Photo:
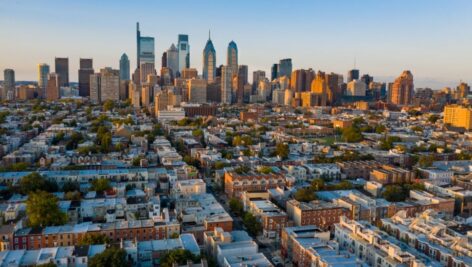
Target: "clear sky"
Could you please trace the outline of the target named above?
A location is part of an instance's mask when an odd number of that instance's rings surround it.
[[[472,1],[468,0],[295,0],[206,0],[154,1],[83,0],[77,1],[53,0],[0,0],[0,69],[15,68],[17,80],[37,80],[37,63],[48,63],[54,71],[54,57],[70,57],[70,81],[77,81],[77,71],[80,57],[93,57],[95,70],[107,66],[117,68],[121,53],[128,53],[133,70],[136,62],[135,23],[140,22],[142,35],[156,37],[156,68],[160,68],[162,52],[175,42],[179,33],[189,34],[191,50],[191,66],[197,68],[201,74],[202,52],[210,30],[217,54],[217,64],[225,64],[227,44],[233,39],[237,44],[239,51],[239,63],[249,65],[249,72],[260,68],[270,74],[270,66],[281,58],[292,57],[294,68],[308,68],[344,74],[354,66],[355,58],[360,72],[372,74],[376,80],[390,81],[405,69],[409,69],[414,73],[416,86],[428,85],[436,89],[444,85],[454,86],[461,80],[472,83],[472,15]]]

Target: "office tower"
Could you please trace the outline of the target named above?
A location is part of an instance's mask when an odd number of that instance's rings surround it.
[[[373,100],[380,100],[384,98],[386,93],[386,84],[384,83],[375,82],[371,82],[368,87],[370,96],[372,96]],[[432,97],[432,90],[428,88],[431,93],[431,95],[426,99],[431,99]]]
[[[163,52],[161,59],[161,68],[163,68],[167,67],[167,52]]]
[[[269,80],[265,78],[261,80],[260,80],[257,87],[257,94],[265,101],[268,99],[272,92]]]
[[[203,51],[203,79],[204,79],[209,83],[213,83],[215,79],[216,75],[216,51],[211,40],[210,35],[209,38],[207,42]]]
[[[192,79],[187,82],[188,87],[188,99],[190,103],[197,103],[199,104],[206,103],[207,99],[207,81],[203,79]]]
[[[181,70],[181,78],[186,79],[191,79],[198,78],[198,73],[197,69],[193,68],[185,68]]]
[[[347,88],[346,95],[351,96],[366,96],[366,87],[365,82],[364,82],[360,80],[353,80],[347,83]]]
[[[141,85],[137,84],[133,83],[135,82],[130,82],[129,87],[129,98],[131,102],[131,105],[135,108],[140,108],[141,106],[141,102],[140,104],[141,98]]]
[[[347,82],[351,82],[353,80],[359,80],[359,70],[357,69],[351,69],[353,70],[349,70],[347,76]]]
[[[306,70],[302,69],[298,69],[300,70],[294,70],[291,74],[290,83],[290,87],[294,92],[298,92],[309,91],[311,87],[311,84],[316,75],[315,76],[315,72],[311,69]]]
[[[139,27],[139,21],[137,24],[137,68],[139,68],[142,63],[151,63],[155,64],[154,43],[154,39],[153,37],[149,37],[141,36],[141,33]]]
[[[232,84],[232,93],[234,97],[232,98],[239,104],[245,103],[244,102],[244,83],[243,78],[238,75],[233,75]]]
[[[167,67],[162,67],[160,73],[160,84],[164,86],[168,86],[173,84],[172,73],[171,69]]]
[[[272,81],[278,78],[278,71],[279,65],[277,64],[273,64],[271,68],[271,81]]]
[[[231,104],[232,102],[232,79],[233,75],[232,71],[232,67],[228,66],[224,66],[222,67],[221,86],[221,103],[226,104]]]
[[[390,103],[397,105],[408,105],[411,103],[414,93],[414,88],[413,77],[412,73],[408,70],[406,70],[398,77],[392,85],[391,89],[389,93],[389,97]]]
[[[15,82],[15,73],[13,69],[5,69],[4,72],[4,78],[2,96],[2,100],[14,100],[16,95]]]
[[[368,87],[370,83],[374,81],[374,78],[368,74],[364,74],[363,76],[362,74],[361,81],[363,81],[366,85],[366,87]]]
[[[223,65],[221,65],[217,67],[216,70],[216,77],[221,77],[222,75],[222,69]]]
[[[166,51],[167,61],[166,59],[167,66],[171,71],[172,74],[172,78],[176,78],[177,77],[176,74],[180,71],[179,68],[179,52],[175,45],[173,43],[170,48]]]
[[[47,86],[46,93],[46,99],[50,101],[54,101],[59,99],[60,97],[60,75],[58,75],[55,73],[50,73],[48,76]]]
[[[462,100],[463,99],[467,98],[470,91],[470,86],[466,83],[462,82],[457,86],[456,91],[456,99]]]
[[[61,86],[65,86],[65,87],[69,86],[69,62],[68,58],[57,58],[56,56],[55,61],[55,71],[56,75],[59,75],[59,85]]]
[[[459,128],[463,128],[467,130],[471,130],[472,128],[472,108],[458,105],[448,105],[444,107],[444,124],[450,124],[451,126]]]
[[[253,80],[252,84],[253,92],[258,88],[259,84],[259,82],[265,80],[266,78],[266,76],[265,71],[259,70],[255,70],[257,71],[253,71]]]
[[[50,72],[50,68],[48,64],[42,63],[43,64],[38,64],[38,88],[39,86],[38,97],[40,98],[44,98],[46,95],[46,90],[49,72]]]
[[[120,100],[124,100],[128,99],[129,90],[129,86],[130,80],[120,80],[119,97]]]
[[[238,75],[241,79],[243,84],[244,85],[248,84],[248,66],[246,65],[239,65],[238,68]]]
[[[91,59],[85,59],[81,58],[80,61],[78,73],[79,83],[79,96],[83,97],[87,97],[90,96],[90,75],[94,74],[93,65],[93,60]]]
[[[120,99],[120,87],[119,70],[117,70],[107,67],[100,70],[100,73],[95,73],[90,76],[90,99],[95,103],[100,103],[109,100],[116,101]]]
[[[207,84],[207,102],[210,103],[220,103],[221,101],[221,77],[217,77],[213,83],[209,84]]]
[[[153,89],[154,88],[152,84],[148,83],[144,83],[146,84],[142,84],[141,89],[141,103],[142,107],[148,107],[150,106],[151,92]]]
[[[23,100],[29,100],[34,98],[34,96],[35,86],[29,85],[20,85],[18,89],[18,99]]]
[[[277,76],[280,77],[285,76],[289,78],[291,76],[292,70],[292,60],[289,58],[285,59],[280,60],[278,68],[278,72]]]
[[[227,66],[231,67],[233,75],[236,75],[238,72],[238,51],[236,43],[233,41],[231,41],[228,46],[227,51]]]
[[[328,82],[326,76],[324,72],[318,71],[316,78],[312,81],[311,86],[311,93],[315,95],[317,95],[316,96],[305,94],[301,96],[305,96],[305,100],[310,100],[305,102],[310,102],[309,106],[325,106],[328,104],[328,100],[331,99],[330,94],[331,96],[331,91],[329,87],[328,86]],[[313,103],[312,99],[316,99],[314,101]]]
[[[119,65],[120,67],[120,80],[125,81],[131,80],[130,79],[130,62],[126,53],[123,53],[120,59]]]
[[[177,45],[178,53],[178,70],[176,70],[180,73],[184,68],[189,68],[190,66],[190,53],[189,40],[188,35],[183,34],[179,34],[178,37],[178,47]]]
[[[156,73],[154,63],[142,63],[140,66],[140,84],[142,84],[146,82],[148,77],[148,75],[156,75]]]
[[[331,74],[326,74],[326,78],[328,85],[329,90],[330,88],[331,94],[331,99],[328,99],[329,103],[332,104],[337,104],[341,102],[341,99],[343,95],[343,90],[341,85],[343,81],[342,76],[334,73],[329,73]]]

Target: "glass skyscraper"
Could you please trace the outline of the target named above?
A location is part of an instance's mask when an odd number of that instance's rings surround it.
[[[141,33],[139,27],[139,23],[137,23],[137,68],[139,68],[142,63],[150,63],[155,64],[154,39],[153,37],[149,37],[141,36]]]
[[[278,77],[280,77],[285,76],[289,78],[291,77],[292,69],[292,60],[289,58],[285,59],[280,60],[278,67]]]
[[[128,57],[126,53],[125,53],[121,56],[119,64],[120,66],[120,80],[125,81],[130,80],[130,63]]]
[[[44,64],[38,64],[38,86],[39,88],[38,97],[43,98],[45,97],[46,93],[47,83],[48,77],[50,70],[50,68],[48,64],[42,63]]]
[[[238,49],[236,43],[233,41],[231,41],[228,46],[227,53],[227,66],[231,67],[233,75],[236,75],[238,72]]]
[[[184,34],[179,34],[178,37],[178,47],[177,45],[178,53],[178,63],[179,63],[178,67],[178,71],[181,73],[183,68],[189,68],[190,66],[190,53],[189,40],[188,35]]]
[[[211,40],[210,36],[209,34],[209,38],[207,42],[203,51],[203,79],[207,80],[208,84],[214,82],[216,74],[216,51]]]

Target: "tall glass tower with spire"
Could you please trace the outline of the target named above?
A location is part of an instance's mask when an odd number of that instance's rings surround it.
[[[207,80],[208,83],[213,83],[215,79],[216,73],[216,52],[214,48],[213,44],[211,40],[210,31],[209,34],[209,38],[207,42],[203,51],[203,79]]]

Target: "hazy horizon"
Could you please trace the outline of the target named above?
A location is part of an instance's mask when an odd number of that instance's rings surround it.
[[[48,63],[54,72],[54,57],[69,57],[70,81],[77,81],[79,58],[93,58],[95,71],[107,66],[117,68],[121,53],[127,53],[133,71],[135,67],[136,49],[135,37],[136,21],[140,22],[142,35],[155,37],[156,70],[160,70],[162,53],[175,43],[179,33],[189,34],[191,66],[202,72],[202,51],[207,39],[209,28],[217,55],[217,65],[225,64],[227,44],[233,39],[237,44],[239,52],[239,64],[248,65],[250,74],[255,70],[264,70],[269,77],[272,64],[283,58],[292,58],[293,69],[308,68],[346,75],[347,71],[356,65],[362,74],[368,73],[378,81],[390,82],[405,69],[411,70],[415,78],[415,86],[437,89],[446,86],[454,87],[461,81],[472,82],[472,74],[468,71],[471,60],[472,37],[463,30],[472,25],[470,15],[471,1],[376,1],[372,0],[354,1],[343,0],[325,1],[299,1],[292,3],[281,1],[180,1],[176,3],[168,1],[148,1],[117,3],[108,0],[99,2],[91,1],[2,1],[0,7],[0,32],[2,39],[0,46],[0,69],[11,68],[15,70],[16,80],[37,80],[37,63]]]

